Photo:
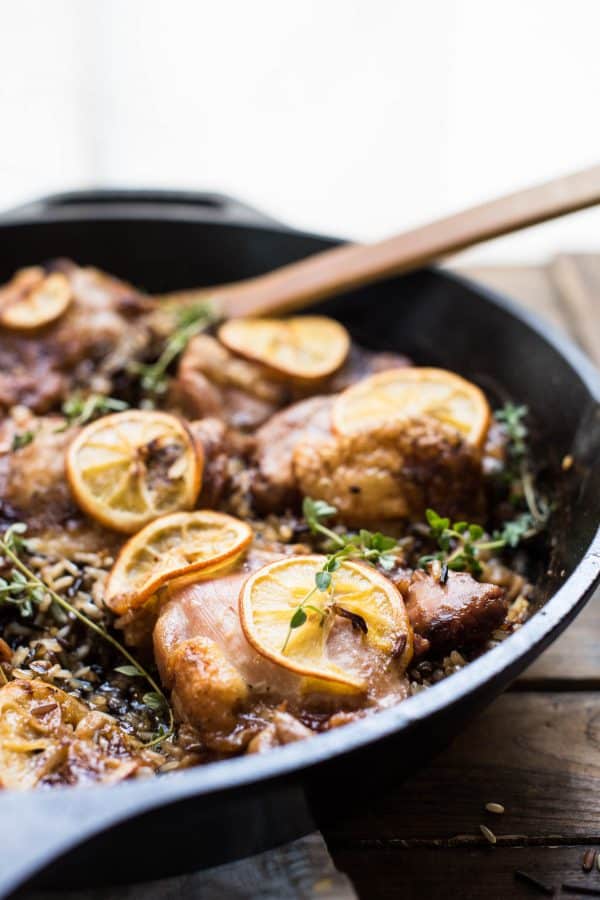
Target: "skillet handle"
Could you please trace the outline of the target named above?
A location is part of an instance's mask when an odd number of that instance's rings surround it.
[[[0,818],[5,824],[0,845],[0,898],[7,897],[30,880],[52,862],[97,833],[112,826],[132,815],[131,795],[127,785],[111,786],[109,800],[105,789],[94,787],[83,789],[62,788],[48,791],[0,791]]]
[[[58,219],[69,218],[75,211],[79,217],[82,213],[92,218],[109,218],[115,215],[151,216],[153,211],[163,214],[167,209],[176,216],[178,211],[189,219],[191,213],[201,221],[231,224],[284,227],[279,221],[240,200],[220,192],[206,192],[160,189],[108,189],[82,190],[48,195],[3,213],[2,218],[13,220],[53,218]]]

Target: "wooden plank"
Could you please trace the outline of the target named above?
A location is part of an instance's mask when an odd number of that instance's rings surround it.
[[[600,593],[596,593],[586,607],[563,635],[543,653],[533,665],[523,673],[517,684],[519,688],[551,690],[600,689]]]
[[[374,795],[367,815],[362,809],[323,827],[330,847],[337,850],[359,847],[437,846],[442,847],[484,845],[478,825],[483,822],[493,828],[500,844],[516,845],[600,842],[600,701],[594,692],[558,693],[512,693],[504,694],[457,738],[450,748],[422,771],[383,796]],[[489,801],[501,802],[507,810],[502,817],[486,813],[483,806]],[[325,809],[319,823],[325,819]]]
[[[569,255],[565,254],[558,256],[549,267],[549,277],[559,297],[559,302],[564,316],[570,323],[572,331],[579,342],[596,364],[600,364],[600,256],[588,254]]]
[[[458,851],[423,848],[384,850],[375,851],[370,849],[340,851],[336,856],[336,865],[351,878],[361,898],[365,900],[465,900],[504,900],[534,900],[546,896],[540,890],[515,878],[515,870],[524,871],[557,890],[563,882],[571,882],[600,890],[600,873],[596,870],[587,874],[581,869],[582,847],[530,848],[483,847],[479,848],[466,848]],[[566,900],[582,899],[584,894],[563,892],[559,895]]]

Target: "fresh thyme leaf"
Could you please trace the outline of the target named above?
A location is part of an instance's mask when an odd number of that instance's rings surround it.
[[[67,421],[58,431],[64,431],[70,426],[81,426],[100,416],[113,412],[119,412],[128,408],[128,404],[124,401],[111,397],[95,393],[85,395],[79,392],[75,392],[66,398],[62,405],[62,411]]]
[[[11,446],[11,450],[14,452],[26,446],[34,440],[35,434],[29,430],[24,432],[14,435]]]
[[[316,573],[315,578],[316,585],[319,591],[323,592],[327,591],[331,584],[332,578],[330,571],[320,571]]]
[[[507,522],[504,526],[502,530],[494,533],[494,540],[503,540],[505,544],[513,548],[517,546],[522,539],[535,531],[535,521],[533,517],[530,513],[524,513],[514,520]]]
[[[23,536],[27,530],[27,525],[21,522],[17,522],[10,526],[4,533],[4,543],[6,548],[10,551],[17,554],[27,549],[27,542]]]
[[[148,364],[134,363],[130,368],[132,372],[139,375],[142,390],[151,397],[165,393],[168,386],[167,371],[172,362],[184,351],[191,338],[205,329],[215,320],[215,311],[207,304],[196,303],[177,311],[176,320],[176,327],[166,342],[160,356],[154,363]]]
[[[321,500],[314,500],[309,497],[305,497],[303,501],[303,515],[309,528],[313,533],[317,531],[317,526],[322,524],[322,520],[330,518],[337,513],[337,509],[326,502]]]
[[[290,623],[290,628],[295,629],[303,625],[307,620],[307,616],[305,611],[303,607],[299,606],[295,611],[291,618]]]
[[[524,420],[528,414],[528,407],[524,405],[518,405],[508,402],[500,409],[495,411],[494,415],[497,421],[503,425],[510,440],[509,452],[515,457],[522,457],[526,455],[527,451],[527,441],[529,432]]]
[[[114,671],[127,676],[132,677],[136,677],[141,675],[141,673],[137,667],[132,665],[125,665],[121,666],[115,667]]]
[[[165,697],[157,692],[148,692],[143,695],[142,700],[145,705],[154,711],[159,711],[165,706]]]
[[[500,550],[506,547],[516,548],[520,541],[536,533],[535,521],[530,513],[523,513],[514,520],[505,523],[502,529],[494,532],[491,539],[486,538],[485,532],[482,526],[476,523],[458,522],[451,524],[449,519],[441,517],[432,510],[427,510],[426,516],[430,527],[430,537],[437,542],[439,548],[438,552],[421,556],[418,561],[418,567],[427,568],[431,562],[438,561],[444,565],[442,570],[467,571],[476,577],[484,573],[479,557],[481,551]]]

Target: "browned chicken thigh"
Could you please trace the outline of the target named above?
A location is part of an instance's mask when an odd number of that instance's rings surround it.
[[[112,376],[143,353],[150,343],[150,332],[143,317],[153,307],[153,302],[139,293],[131,286],[94,268],[81,268],[68,261],[61,261],[49,267],[49,271],[62,273],[66,278],[72,295],[70,304],[65,313],[42,328],[24,331],[0,327],[0,410],[7,411],[12,405],[22,404],[39,413],[55,408],[71,390],[83,386],[104,393],[110,393]],[[0,309],[12,302],[19,282],[17,276],[0,290]],[[39,268],[39,279],[47,278],[47,272]]]

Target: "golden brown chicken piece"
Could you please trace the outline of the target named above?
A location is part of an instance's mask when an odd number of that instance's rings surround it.
[[[252,488],[257,505],[262,511],[279,510],[299,499],[298,486],[293,467],[293,453],[300,444],[314,445],[331,435],[331,410],[334,397],[318,396],[292,405],[273,416],[255,435],[255,458],[257,469]]]
[[[78,430],[72,427],[65,430],[65,419],[60,416],[37,417],[24,408],[16,408],[12,415],[0,421],[0,520],[8,524],[15,521],[26,522],[30,536],[37,537],[42,551],[51,554],[68,556],[79,551],[92,552],[104,550],[111,552],[117,547],[118,537],[94,522],[82,513],[72,497],[65,475],[65,450]],[[30,441],[19,447],[18,441]]]
[[[110,393],[113,375],[145,351],[150,341],[150,331],[144,322],[144,316],[155,304],[128,284],[92,268],[81,268],[68,261],[60,261],[51,266],[47,271],[60,271],[67,277],[72,291],[72,301],[64,314],[41,330],[28,331],[0,328],[0,412],[20,403],[37,412],[44,412],[56,407],[70,391],[82,385],[101,393]],[[15,280],[1,289],[5,298],[14,288]]]
[[[237,430],[252,431],[265,423],[274,413],[285,405],[312,395],[337,393],[362,378],[383,370],[405,366],[410,363],[406,357],[390,353],[375,353],[353,346],[343,367],[331,376],[320,380],[302,381],[281,374],[266,366],[234,354],[215,338],[202,333],[191,340],[180,361],[177,377],[172,386],[170,401],[192,419],[215,415]]]
[[[290,398],[286,383],[265,367],[232,354],[217,339],[201,333],[191,340],[180,361],[177,378],[174,383],[171,394],[171,402],[181,407],[185,414],[191,418],[216,417],[223,419],[228,425],[241,430],[252,430],[261,424]]]
[[[78,700],[55,687],[39,680],[14,680],[0,689],[0,788],[25,789],[40,785],[79,785],[116,782],[146,774],[152,774],[164,760],[159,754],[145,750],[137,740],[124,732],[113,717],[89,709]]]
[[[396,423],[388,423],[374,430],[349,436],[333,436],[320,441],[297,443],[293,453],[293,470],[298,488],[303,495],[325,500],[337,508],[341,519],[349,524],[357,524],[377,520],[413,518],[421,519],[428,507],[455,518],[468,517],[478,519],[483,503],[481,458],[477,449],[463,441],[458,433],[432,420],[420,419]]]
[[[416,570],[407,584],[399,587],[404,594],[411,623],[416,633],[427,642],[426,650],[430,648],[435,652],[482,643],[504,621],[508,608],[505,590],[497,585],[479,582],[466,572],[449,572],[445,583],[424,571]]]
[[[299,721],[305,713],[320,713],[325,721],[343,710],[352,712],[397,702],[407,695],[407,687],[398,658],[383,666],[375,663],[348,618],[337,618],[332,638],[341,653],[342,646],[348,659],[358,657],[369,672],[367,693],[340,693],[313,682],[309,688],[301,676],[259,654],[247,640],[240,621],[238,602],[240,591],[249,573],[284,554],[251,550],[244,564],[221,577],[196,582],[174,590],[161,611],[154,632],[154,651],[162,682],[170,693],[178,717],[198,728],[206,745],[222,749],[227,736],[239,750],[240,727],[249,717],[260,718],[267,731],[251,750],[299,739],[311,732]],[[289,714],[288,718],[275,718],[283,709]],[[251,739],[252,731],[245,729],[245,743]]]

